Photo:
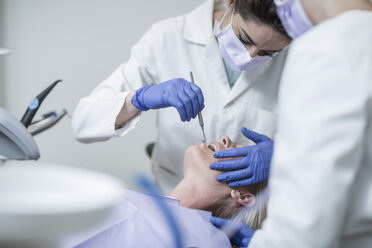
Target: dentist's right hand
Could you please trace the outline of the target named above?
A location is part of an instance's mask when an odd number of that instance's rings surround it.
[[[172,106],[176,108],[182,121],[189,121],[197,116],[197,115],[204,107],[204,98],[201,89],[196,85],[181,78],[177,78],[158,84],[159,85],[144,86],[138,89],[131,99],[131,103],[140,111],[146,111],[150,109],[158,109]]]

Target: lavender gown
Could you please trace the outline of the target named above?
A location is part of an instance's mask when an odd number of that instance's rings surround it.
[[[122,248],[127,247],[160,247],[162,248],[173,247],[173,240],[168,225],[153,199],[150,195],[129,190],[125,190],[122,199],[106,222],[98,227],[72,236],[65,239],[62,243],[62,247],[67,248],[75,247],[80,248],[96,248],[107,247],[114,248],[118,247]],[[210,212],[186,208],[179,205],[177,200],[166,197],[156,196],[164,202],[172,212],[180,228],[184,247],[207,247],[222,248],[231,247],[228,237],[221,231],[213,226],[209,221],[211,214]]]

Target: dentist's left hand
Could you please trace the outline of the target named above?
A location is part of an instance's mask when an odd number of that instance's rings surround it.
[[[241,130],[245,137],[255,142],[257,145],[248,146],[226,150],[218,151],[214,153],[214,158],[235,158],[232,160],[228,160],[215,162],[210,165],[210,169],[226,171],[224,173],[217,176],[216,179],[222,182],[229,182],[229,187],[238,187],[247,186],[268,180],[273,150],[274,142],[268,137],[243,127]]]
[[[229,220],[216,217],[211,217],[210,222],[215,226],[218,228],[222,228],[222,231],[225,226],[225,225],[229,225],[228,230],[235,230],[234,234],[230,237],[231,242],[238,246],[240,248],[247,248],[255,231],[250,228],[244,224]]]
[[[189,121],[197,116],[197,115],[204,107],[204,98],[201,89],[196,85],[181,78],[176,78],[157,85],[145,86],[137,90],[134,96],[132,97],[131,102],[139,111],[146,111],[149,109],[158,109],[172,106],[176,108],[182,121]]]

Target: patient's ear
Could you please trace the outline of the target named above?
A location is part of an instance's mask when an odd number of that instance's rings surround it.
[[[255,204],[255,195],[249,192],[241,192],[235,189],[232,189],[231,192],[231,197],[238,203],[244,206],[251,206]]]

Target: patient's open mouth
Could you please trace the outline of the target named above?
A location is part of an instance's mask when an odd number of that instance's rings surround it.
[[[217,150],[217,146],[216,145],[211,143],[211,144],[208,145],[208,148],[214,152],[218,151]]]

